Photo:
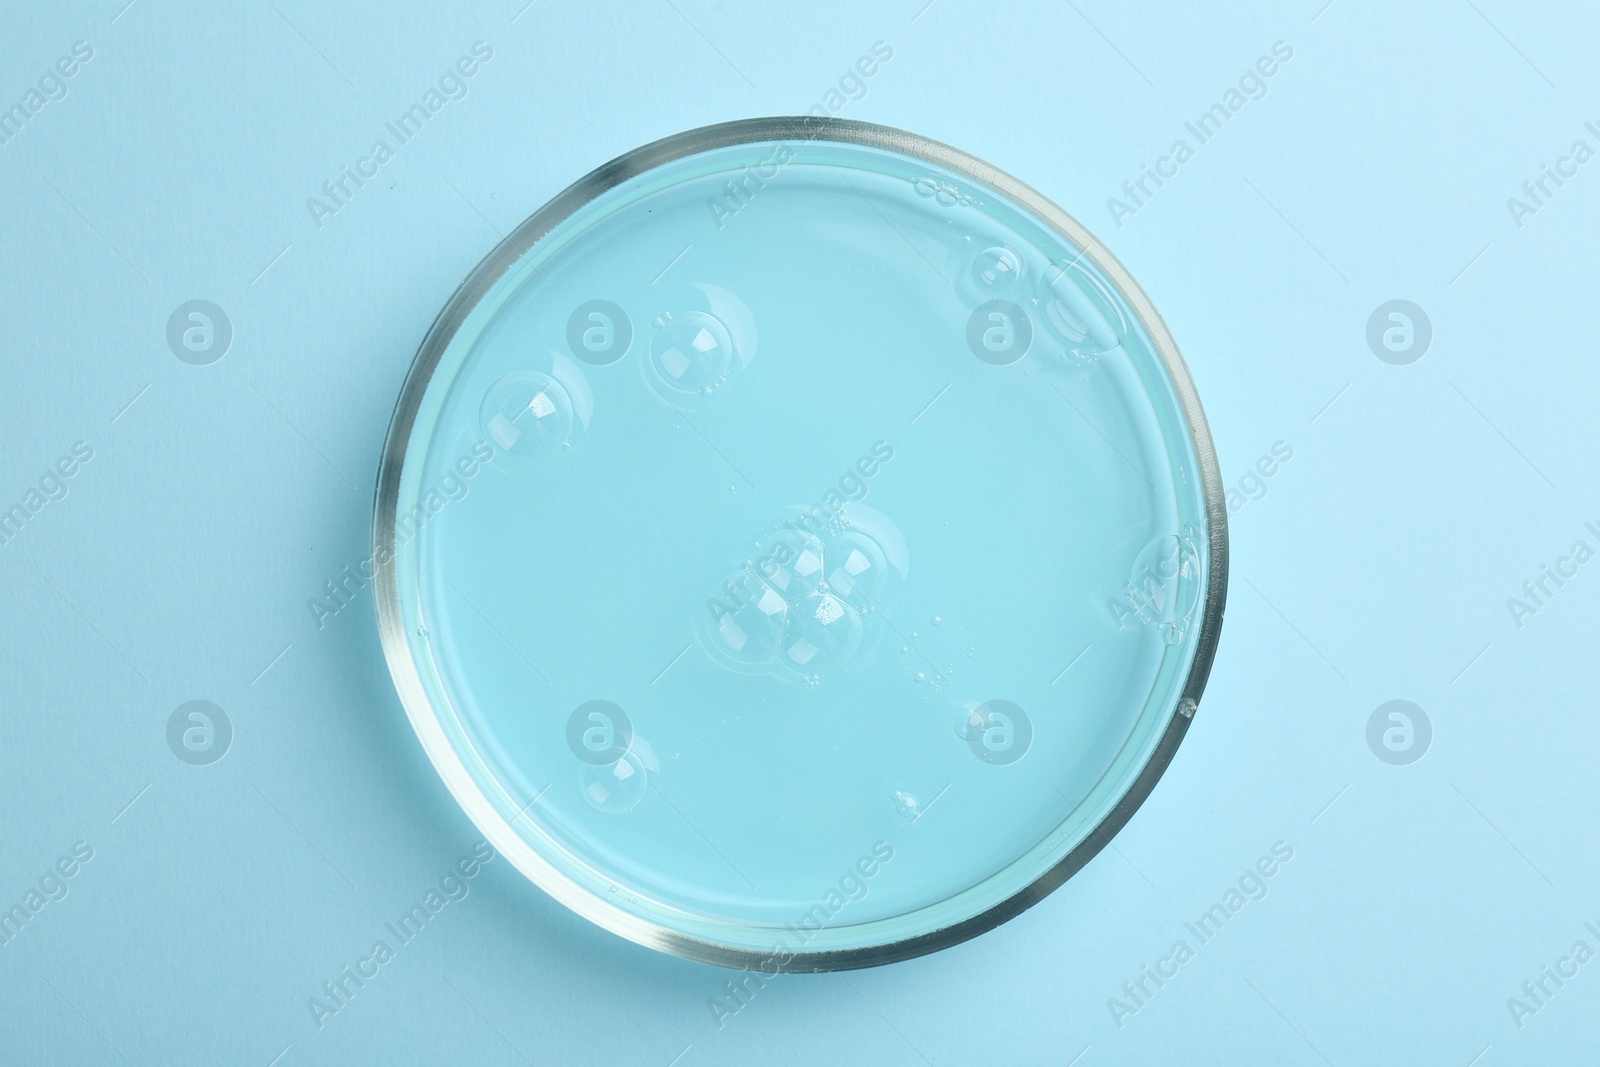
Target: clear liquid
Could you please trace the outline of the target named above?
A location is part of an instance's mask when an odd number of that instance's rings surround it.
[[[789,923],[834,948],[914,935],[971,916],[1027,886],[1093,828],[1128,787],[1172,713],[1193,652],[1207,556],[1195,454],[1172,387],[1129,305],[1063,237],[995,192],[892,152],[825,143],[723,148],[657,168],[587,204],[495,285],[447,351],[411,438],[399,512],[422,508],[400,555],[400,592],[413,648],[471,771],[538,851],[589,891],[670,928],[730,943],[767,944]]]

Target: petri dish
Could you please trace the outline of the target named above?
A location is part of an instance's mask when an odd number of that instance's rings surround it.
[[[975,936],[1026,909],[1091,860],[1153,789],[1193,718],[1213,656],[1226,595],[1227,541],[1220,478],[1202,410],[1172,337],[1133,278],[1085,228],[1025,184],[954,148],[898,130],[839,119],[772,118],[721,124],[656,141],[595,170],[530,217],[470,274],[430,328],[406,380],[388,432],[375,501],[376,606],[385,656],[411,724],[453,796],[497,850],[558,901],[613,933],[678,956],[769,973],[857,968],[908,958]]]

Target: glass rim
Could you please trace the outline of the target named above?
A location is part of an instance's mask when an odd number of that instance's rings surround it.
[[[1171,763],[1197,709],[1215,657],[1228,585],[1228,545],[1225,501],[1218,460],[1199,398],[1173,337],[1147,295],[1117,258],[1083,225],[1039,192],[991,164],[940,142],[892,127],[833,117],[798,116],[743,119],[685,131],[629,151],[577,180],[522,222],[474,267],[436,316],[410,366],[388,426],[373,497],[374,602],[381,645],[401,703],[433,767],[470,820],[525,877],[564,906],[613,934],[671,955],[738,970],[772,962],[774,952],[715,942],[665,927],[594,894],[541,855],[498,810],[473,777],[440,722],[413,657],[399,592],[398,509],[402,476],[419,409],[450,343],[482,299],[536,244],[584,206],[642,173],[680,159],[742,144],[789,141],[833,142],[888,151],[936,165],[1004,196],[1077,245],[1086,259],[1111,281],[1139,321],[1171,385],[1194,452],[1204,513],[1208,565],[1192,660],[1164,730],[1126,791],[1075,846],[1028,884],[983,911],[939,929],[864,947],[788,952],[778,972],[803,973],[855,969],[901,961],[943,949],[987,932],[1042,900],[1093,859],[1130,820]],[[862,925],[891,924],[900,915]]]

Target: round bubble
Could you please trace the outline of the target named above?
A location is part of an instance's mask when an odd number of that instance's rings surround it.
[[[792,669],[808,673],[825,671],[845,666],[861,643],[863,634],[862,618],[854,608],[830,593],[818,593],[792,602],[784,631],[781,661]]]
[[[815,592],[824,579],[825,553],[823,541],[816,535],[801,529],[788,528],[764,540],[752,567],[773,589],[790,602]]]
[[[1120,602],[1115,603],[1118,619],[1131,615],[1140,622],[1157,630],[1167,644],[1176,644],[1186,635],[1193,621],[1200,597],[1201,557],[1194,531],[1186,525],[1179,534],[1158,536],[1147,544],[1135,557]]]
[[[748,570],[733,575],[707,598],[701,623],[704,644],[718,660],[740,671],[754,670],[770,664],[777,655],[782,639],[789,606],[786,600],[768,584],[753,577]]]
[[[737,363],[733,343],[726,326],[714,315],[698,311],[683,311],[662,316],[652,343],[651,365],[659,383],[672,392],[707,395],[722,384]]]
[[[605,814],[624,814],[634,809],[644,797],[648,787],[648,773],[643,762],[638,755],[630,751],[615,762],[606,766],[581,765],[578,774],[578,788],[586,803],[596,811]]]
[[[892,805],[895,813],[905,818],[914,818],[918,815],[920,807],[919,799],[913,794],[896,789],[892,796]]]
[[[962,297],[971,305],[999,298],[1011,297],[1021,292],[1027,269],[1022,255],[1014,248],[1006,244],[988,242],[978,239],[975,249],[964,262],[958,276],[957,287]]]
[[[553,377],[537,371],[526,370],[509,373],[489,388],[480,407],[480,430],[500,452],[519,458],[534,458],[557,453],[570,442],[577,427],[572,399],[567,389]]]
[[[824,573],[828,589],[845,602],[858,609],[876,608],[890,592],[894,576],[883,548],[869,534],[857,529],[849,529],[830,538],[823,547]]]
[[[1103,282],[1080,262],[1069,260],[1052,264],[1042,272],[1037,292],[1042,320],[1047,331],[1063,344],[1070,356],[1079,361],[1092,361],[1102,353],[1119,346],[1128,327],[1120,309],[1120,302],[1108,293]]]

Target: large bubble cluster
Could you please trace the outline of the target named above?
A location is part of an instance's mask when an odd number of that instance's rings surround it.
[[[898,594],[908,569],[904,541],[894,524],[873,509],[854,505],[847,514],[820,508],[791,508],[784,525],[757,543],[754,555],[713,589],[700,609],[697,630],[703,647],[719,664],[741,673],[774,673],[811,684],[865,665],[886,624],[875,616]]]

